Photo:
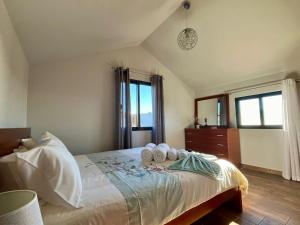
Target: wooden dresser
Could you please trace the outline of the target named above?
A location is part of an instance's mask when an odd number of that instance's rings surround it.
[[[240,149],[239,130],[235,128],[201,128],[197,129],[191,128],[185,128],[185,144],[187,150],[205,153],[216,155],[218,158],[222,158],[227,159],[233,163],[238,167],[240,167],[241,159],[240,153]]]

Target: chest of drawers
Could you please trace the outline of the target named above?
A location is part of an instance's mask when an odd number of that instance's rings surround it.
[[[240,167],[241,159],[240,153],[240,149],[239,130],[235,128],[219,128],[215,129],[211,128],[202,128],[198,129],[190,128],[186,128],[185,131],[185,141],[186,149],[188,150],[210,154],[216,155],[219,158],[223,158],[228,160],[235,164],[238,167]]]

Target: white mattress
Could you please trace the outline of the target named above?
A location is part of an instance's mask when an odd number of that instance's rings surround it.
[[[117,187],[115,187],[103,172],[96,166],[92,164],[89,158],[85,155],[80,155],[75,157],[79,165],[82,178],[83,188],[81,203],[83,207],[79,209],[69,209],[47,204],[42,204],[41,208],[45,225],[97,225],[101,224],[118,225],[123,225],[130,224],[128,208],[124,197]],[[168,202],[163,202],[159,207],[167,207],[172,209],[172,213],[166,215],[161,223],[163,224],[170,221],[186,211],[212,198],[218,194],[232,188],[239,187],[246,191],[248,183],[246,179],[239,170],[235,168],[232,164],[225,160],[215,160],[221,166],[224,176],[222,180],[214,180],[205,176],[189,172],[179,171],[173,172],[180,180],[182,191],[182,197],[183,201],[170,206]],[[153,209],[140,209],[144,212],[140,223],[149,225],[154,224],[150,213],[149,217],[146,212]],[[140,161],[140,149],[131,149],[129,150],[122,150],[122,153],[125,153],[134,158]],[[162,164],[152,164],[161,168],[164,168],[174,162],[168,161]]]

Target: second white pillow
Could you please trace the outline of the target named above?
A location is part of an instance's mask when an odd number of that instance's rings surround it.
[[[72,155],[58,138],[48,132],[44,135],[44,143],[40,146],[26,152],[17,153],[17,169],[22,179],[29,189],[32,189],[36,191],[40,197],[46,201],[55,205],[79,207],[82,190],[82,186],[80,172],[77,163]]]

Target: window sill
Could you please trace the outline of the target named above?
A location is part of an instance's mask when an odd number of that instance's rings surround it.
[[[132,131],[141,131],[152,130],[152,127],[132,127]]]
[[[283,129],[283,127],[281,126],[238,126],[239,129]]]

